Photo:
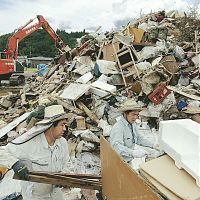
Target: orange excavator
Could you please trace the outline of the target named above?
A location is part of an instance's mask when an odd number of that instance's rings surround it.
[[[50,38],[54,41],[55,45],[55,47],[59,50],[60,54],[64,53],[65,45],[61,38],[59,37],[49,24],[44,18],[43,16],[39,15],[37,15],[38,22],[34,24],[30,24],[35,20],[33,19],[29,20],[23,27],[21,27],[15,31],[14,32],[9,38],[7,42],[7,47],[2,53],[1,51],[0,66],[0,81],[3,80],[8,80],[10,81],[10,85],[19,85],[25,83],[24,68],[17,60],[18,58],[18,46],[19,42],[34,32],[41,28],[42,28],[49,34]]]

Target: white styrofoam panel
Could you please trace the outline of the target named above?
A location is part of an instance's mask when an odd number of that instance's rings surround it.
[[[93,87],[91,87],[90,90],[90,92],[100,97],[103,97],[109,94],[109,93],[100,89]]]
[[[98,89],[104,90],[110,92],[115,92],[116,90],[116,86],[111,85],[97,80],[97,81],[94,82],[90,85],[93,87],[100,88]]]
[[[76,82],[82,83],[85,84],[89,82],[93,77],[92,73],[90,72],[89,72],[85,74],[76,80]]]
[[[15,128],[15,127],[26,119],[27,119],[27,118],[30,114],[32,112],[28,112],[26,113],[25,113],[8,124],[2,128],[0,130],[0,138],[7,134],[8,132]]]
[[[77,83],[72,83],[68,86],[66,86],[68,87],[64,89],[63,92],[60,96],[60,97],[71,100],[75,101],[76,100],[80,97],[90,89],[90,85]]]
[[[176,165],[179,169],[183,168],[184,169],[196,179],[197,185],[199,185],[200,187],[200,124],[197,123],[189,119],[182,119],[180,120],[174,120],[164,121],[160,122],[159,135],[159,140],[160,148],[165,151],[168,155],[174,159]]]

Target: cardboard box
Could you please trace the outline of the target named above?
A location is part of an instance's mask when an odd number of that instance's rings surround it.
[[[170,190],[170,194],[175,194],[177,197],[174,199],[181,198],[179,199],[190,200],[199,200],[200,198],[200,189],[196,184],[195,179],[190,176],[185,170],[181,170],[176,167],[174,161],[167,155],[165,155],[158,158],[152,160],[141,165],[141,170],[147,174],[149,176],[145,177],[156,187],[156,185],[153,180],[157,181],[158,183],[164,187],[164,189],[160,188],[162,187],[156,188],[158,189],[167,196],[167,195],[166,188],[169,193]]]

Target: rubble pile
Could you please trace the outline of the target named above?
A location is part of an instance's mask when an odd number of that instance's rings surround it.
[[[0,104],[1,108],[0,112],[1,118],[0,124],[1,130],[1,139],[3,143],[10,141],[31,128],[38,121],[42,119],[44,107],[51,104],[61,104],[71,116],[69,123],[68,133],[66,137],[68,141],[70,149],[70,155],[77,171],[83,173],[100,174],[99,139],[100,133],[109,139],[109,134],[112,127],[120,113],[117,112],[117,106],[127,98],[133,98],[139,102],[146,109],[141,112],[141,120],[139,126],[141,130],[144,122],[149,128],[149,132],[158,129],[158,124],[162,120],[189,118],[196,114],[200,113],[200,88],[199,71],[200,67],[199,40],[200,36],[198,31],[193,29],[195,37],[192,41],[187,41],[181,40],[183,35],[180,26],[187,17],[175,11],[167,13],[161,12],[150,14],[130,23],[121,30],[101,34],[97,32],[89,34],[80,39],[80,43],[78,47],[69,51],[60,58],[58,64],[54,61],[48,64],[49,71],[41,77],[39,76],[33,77],[28,81],[19,94],[11,94],[0,98]]]

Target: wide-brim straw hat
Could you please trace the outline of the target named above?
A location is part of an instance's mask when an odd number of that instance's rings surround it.
[[[136,111],[140,111],[144,109],[145,108],[141,108],[143,107],[139,105],[135,100],[131,99],[128,99],[126,100],[122,103],[118,109],[119,112],[134,111],[134,110]]]
[[[54,122],[57,121],[64,119],[69,119],[69,115],[65,113],[64,109],[62,105],[53,105],[46,107],[44,111],[44,119],[36,123],[39,124],[49,124]]]

